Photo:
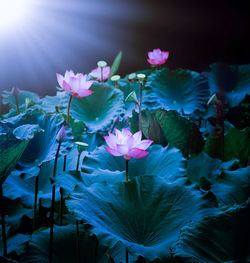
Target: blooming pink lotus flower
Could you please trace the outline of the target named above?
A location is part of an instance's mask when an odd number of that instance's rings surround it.
[[[102,73],[101,72],[101,68],[99,67],[96,68],[91,71],[91,75],[95,77],[97,77],[95,78],[99,81],[102,81],[103,80],[104,81],[108,79],[111,75],[112,74],[111,71],[110,66],[106,66],[102,68],[103,72],[104,73]],[[101,74],[104,74],[103,75],[103,79],[102,79]]]
[[[125,128],[120,131],[117,129],[115,129],[115,135],[109,132],[109,136],[104,136],[104,138],[107,144],[110,148],[106,147],[105,148],[108,152],[115,156],[123,156],[125,160],[130,161],[131,157],[138,158],[142,158],[148,155],[150,153],[146,151],[145,150],[154,142],[151,140],[141,140],[142,136],[142,132],[140,131],[139,131],[133,135],[128,129]]]
[[[168,58],[169,54],[169,52],[167,51],[161,51],[159,48],[157,49],[152,50],[154,51],[148,52],[148,57],[147,61],[152,65],[154,65],[159,66],[165,63]]]
[[[63,76],[57,73],[57,80],[60,86],[66,91],[70,92],[72,95],[73,96],[80,98],[88,96],[92,94],[94,92],[90,90],[89,89],[94,81],[92,80],[87,81],[87,74],[83,75],[82,73],[73,74],[75,73],[71,70],[69,71],[66,70],[65,76]]]

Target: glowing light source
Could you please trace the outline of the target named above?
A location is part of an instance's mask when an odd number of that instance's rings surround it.
[[[29,9],[31,0],[0,0],[0,32],[7,31],[12,28],[14,28],[21,25],[24,20],[26,19]]]

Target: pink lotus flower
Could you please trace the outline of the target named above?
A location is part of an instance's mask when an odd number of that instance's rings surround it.
[[[67,136],[64,126],[64,124],[59,131],[56,137],[56,141],[59,143],[60,143],[64,142]]]
[[[111,71],[110,66],[107,66],[103,67],[103,73],[102,73],[101,72],[101,68],[99,67],[96,68],[91,71],[91,75],[95,77],[97,77],[95,78],[99,81],[104,81],[108,79],[111,75],[112,74]],[[101,76],[101,74],[103,74],[103,79],[100,78],[102,78]]]
[[[88,96],[92,94],[94,92],[90,90],[89,89],[94,81],[92,80],[87,81],[87,74],[83,75],[82,73],[77,73],[76,76],[72,70],[69,71],[66,71],[65,76],[63,76],[57,73],[57,80],[60,86],[66,91],[70,92],[72,95],[73,96],[80,98]]]
[[[152,65],[154,65],[159,66],[165,63],[168,58],[169,54],[169,52],[167,51],[161,51],[159,48],[157,49],[152,50],[154,51],[148,52],[148,57],[150,57],[146,60]]]
[[[104,136],[104,138],[107,144],[110,148],[106,147],[105,148],[108,152],[114,156],[123,156],[125,160],[130,161],[131,157],[138,158],[142,158],[148,155],[150,153],[146,151],[145,150],[154,142],[151,140],[141,140],[142,135],[142,131],[139,131],[133,135],[128,129],[125,128],[120,131],[117,129],[115,129],[115,135],[109,132],[109,136]]]

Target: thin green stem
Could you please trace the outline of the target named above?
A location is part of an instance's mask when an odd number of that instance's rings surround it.
[[[101,82],[105,81],[103,79],[103,68],[101,66]]]
[[[78,156],[77,160],[76,171],[78,171],[79,170],[79,166],[81,153],[79,152],[78,151]]]
[[[142,117],[141,113],[142,103],[142,95],[143,83],[144,82],[140,81],[140,93],[139,108],[139,130],[142,130]]]
[[[36,177],[35,186],[35,190],[34,205],[34,213],[33,226],[33,230],[36,230],[37,226],[37,205],[38,191],[39,183],[40,171],[39,173]]]
[[[126,182],[128,182],[128,160],[126,160]]]
[[[18,100],[18,96],[17,95],[15,96],[16,106],[17,113],[19,116],[20,112]]]
[[[77,234],[76,238],[76,242],[77,256],[77,263],[80,263],[80,241],[79,226],[79,222],[80,221],[76,220],[76,234]]]
[[[62,226],[63,209],[63,206],[64,202],[62,188],[60,188],[60,203],[59,218],[59,225]],[[63,173],[66,169],[67,155],[64,155],[63,169]]]
[[[69,125],[69,121],[70,111],[70,107],[72,99],[72,95],[71,94],[69,100],[68,104],[67,113],[67,117],[66,124]]]
[[[126,257],[126,263],[130,262],[128,260],[128,252],[127,247],[125,251]]]
[[[3,193],[2,182],[0,182],[0,199],[1,215],[2,232],[3,248],[3,256],[6,257],[7,257],[7,241],[6,237],[5,220],[5,213],[4,208]]]
[[[52,263],[53,251],[53,233],[54,221],[54,217],[55,199],[55,185],[53,181],[52,196],[51,210],[50,217],[50,236],[49,257],[49,263]],[[57,162],[59,154],[61,143],[59,143],[58,146],[55,158],[53,174],[53,180],[54,180],[56,176]]]

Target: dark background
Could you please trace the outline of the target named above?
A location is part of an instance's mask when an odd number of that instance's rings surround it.
[[[22,89],[32,90],[42,95],[55,93],[56,79],[56,73],[64,73],[66,69],[72,69],[76,72],[88,73],[92,69],[96,67],[96,61],[105,59],[110,65],[119,50],[123,50],[123,57],[119,73],[123,76],[136,70],[148,68],[149,66],[146,60],[148,51],[157,48],[170,51],[170,55],[166,65],[171,68],[187,68],[192,70],[201,71],[206,69],[210,63],[222,61],[232,64],[243,64],[250,63],[250,30],[249,9],[246,1],[223,1],[219,0],[201,1],[176,0],[172,1],[148,0],[94,0],[90,1],[62,0],[60,2],[52,1],[46,5],[46,0],[39,8],[39,13],[31,24],[31,28],[23,31],[21,35],[15,34],[15,41],[4,38],[0,38],[0,88],[10,90],[12,86],[17,86]]]

